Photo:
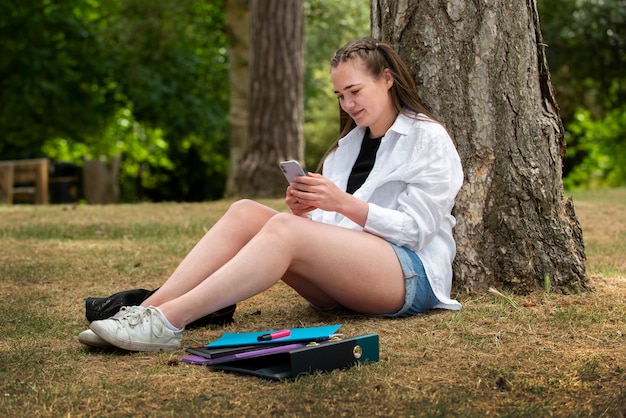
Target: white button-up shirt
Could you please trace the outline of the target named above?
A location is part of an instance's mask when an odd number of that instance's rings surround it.
[[[310,215],[313,220],[348,228],[363,230],[416,252],[422,261],[431,286],[439,302],[435,307],[458,310],[462,307],[457,301],[450,298],[452,279],[452,262],[456,253],[456,246],[452,233],[456,221],[451,213],[457,193],[462,185],[463,177],[461,162],[451,138],[443,127],[420,114],[416,119],[400,114],[382,139],[373,168],[363,185],[353,195],[369,203],[369,211],[364,228],[339,213],[316,210]],[[366,128],[358,126],[339,141],[337,149],[326,158],[323,167],[323,175],[331,180],[340,188],[345,191],[349,175],[359,153]]]

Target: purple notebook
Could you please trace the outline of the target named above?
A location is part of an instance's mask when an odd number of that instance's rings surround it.
[[[186,363],[202,365],[210,365],[223,363],[231,361],[256,357],[291,351],[298,348],[306,347],[307,343],[295,343],[283,345],[263,348],[259,347],[258,349],[243,352],[239,352],[229,355],[225,355],[215,358],[206,358],[196,355],[191,355],[183,356],[181,360]]]

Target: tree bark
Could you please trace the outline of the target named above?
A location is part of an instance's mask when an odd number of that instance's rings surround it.
[[[303,162],[304,152],[303,123],[304,117],[304,8],[302,0],[251,0],[251,46],[248,145],[246,152],[237,172],[235,188],[237,194],[254,197],[275,197],[284,196],[287,184],[277,164],[280,160],[295,159]]]
[[[226,196],[232,196],[236,191],[236,178],[240,163],[247,148],[248,142],[248,121],[249,115],[248,108],[250,36],[250,17],[249,0],[226,0],[227,24],[226,30],[228,39],[229,78],[230,86],[230,165],[226,188]]]
[[[454,214],[458,222],[455,232],[458,253],[455,262],[455,288],[470,292],[496,285],[522,293],[546,287],[548,279],[552,290],[575,292],[587,287],[582,232],[571,200],[563,200],[562,161],[565,150],[563,130],[547,67],[535,0],[477,0],[470,2],[459,0],[371,0],[372,35],[392,44],[408,64],[417,83],[421,99],[446,126],[455,140],[464,166],[465,182],[457,198]]]

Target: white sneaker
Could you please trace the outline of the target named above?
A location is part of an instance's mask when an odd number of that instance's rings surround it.
[[[102,348],[112,347],[112,345],[97,335],[91,329],[87,329],[79,334],[78,337],[79,342],[83,344],[91,347]]]
[[[152,307],[146,308],[132,307],[123,314],[117,314],[111,318],[103,320],[93,321],[90,325],[90,329],[102,339],[119,348],[131,351],[171,351],[179,349],[181,345],[183,330],[173,331],[166,327],[162,314],[158,308]]]
[[[100,337],[90,329],[87,329],[79,334],[78,337],[79,342],[83,344],[91,347],[100,348],[109,348],[114,346],[108,342]],[[136,306],[130,307],[122,307],[119,312],[114,315],[113,318],[117,318],[123,316],[132,310],[137,309],[143,309],[142,307]]]

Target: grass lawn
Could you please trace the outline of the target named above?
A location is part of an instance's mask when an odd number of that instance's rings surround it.
[[[90,350],[78,343],[76,336],[89,325],[84,318],[84,299],[89,296],[105,296],[121,289],[158,287],[192,246],[228,207],[229,201],[192,204],[147,204],[104,206],[0,206],[0,416],[66,417],[185,416],[453,416],[465,417],[502,416],[623,417],[626,413],[626,189],[574,193],[575,208],[584,232],[591,292],[579,295],[539,294],[501,297],[490,293],[478,295],[456,295],[465,308],[457,313],[439,311],[402,320],[375,319],[347,313],[321,313],[312,310],[284,284],[238,305],[234,325],[188,330],[183,345],[204,344],[219,337],[223,333],[342,323],[341,331],[348,336],[370,333],[380,334],[380,362],[329,373],[303,376],[294,381],[280,382],[220,372],[179,362],[184,350],[171,353],[127,353],[109,350]],[[284,208],[282,201],[267,201],[272,207]]]

